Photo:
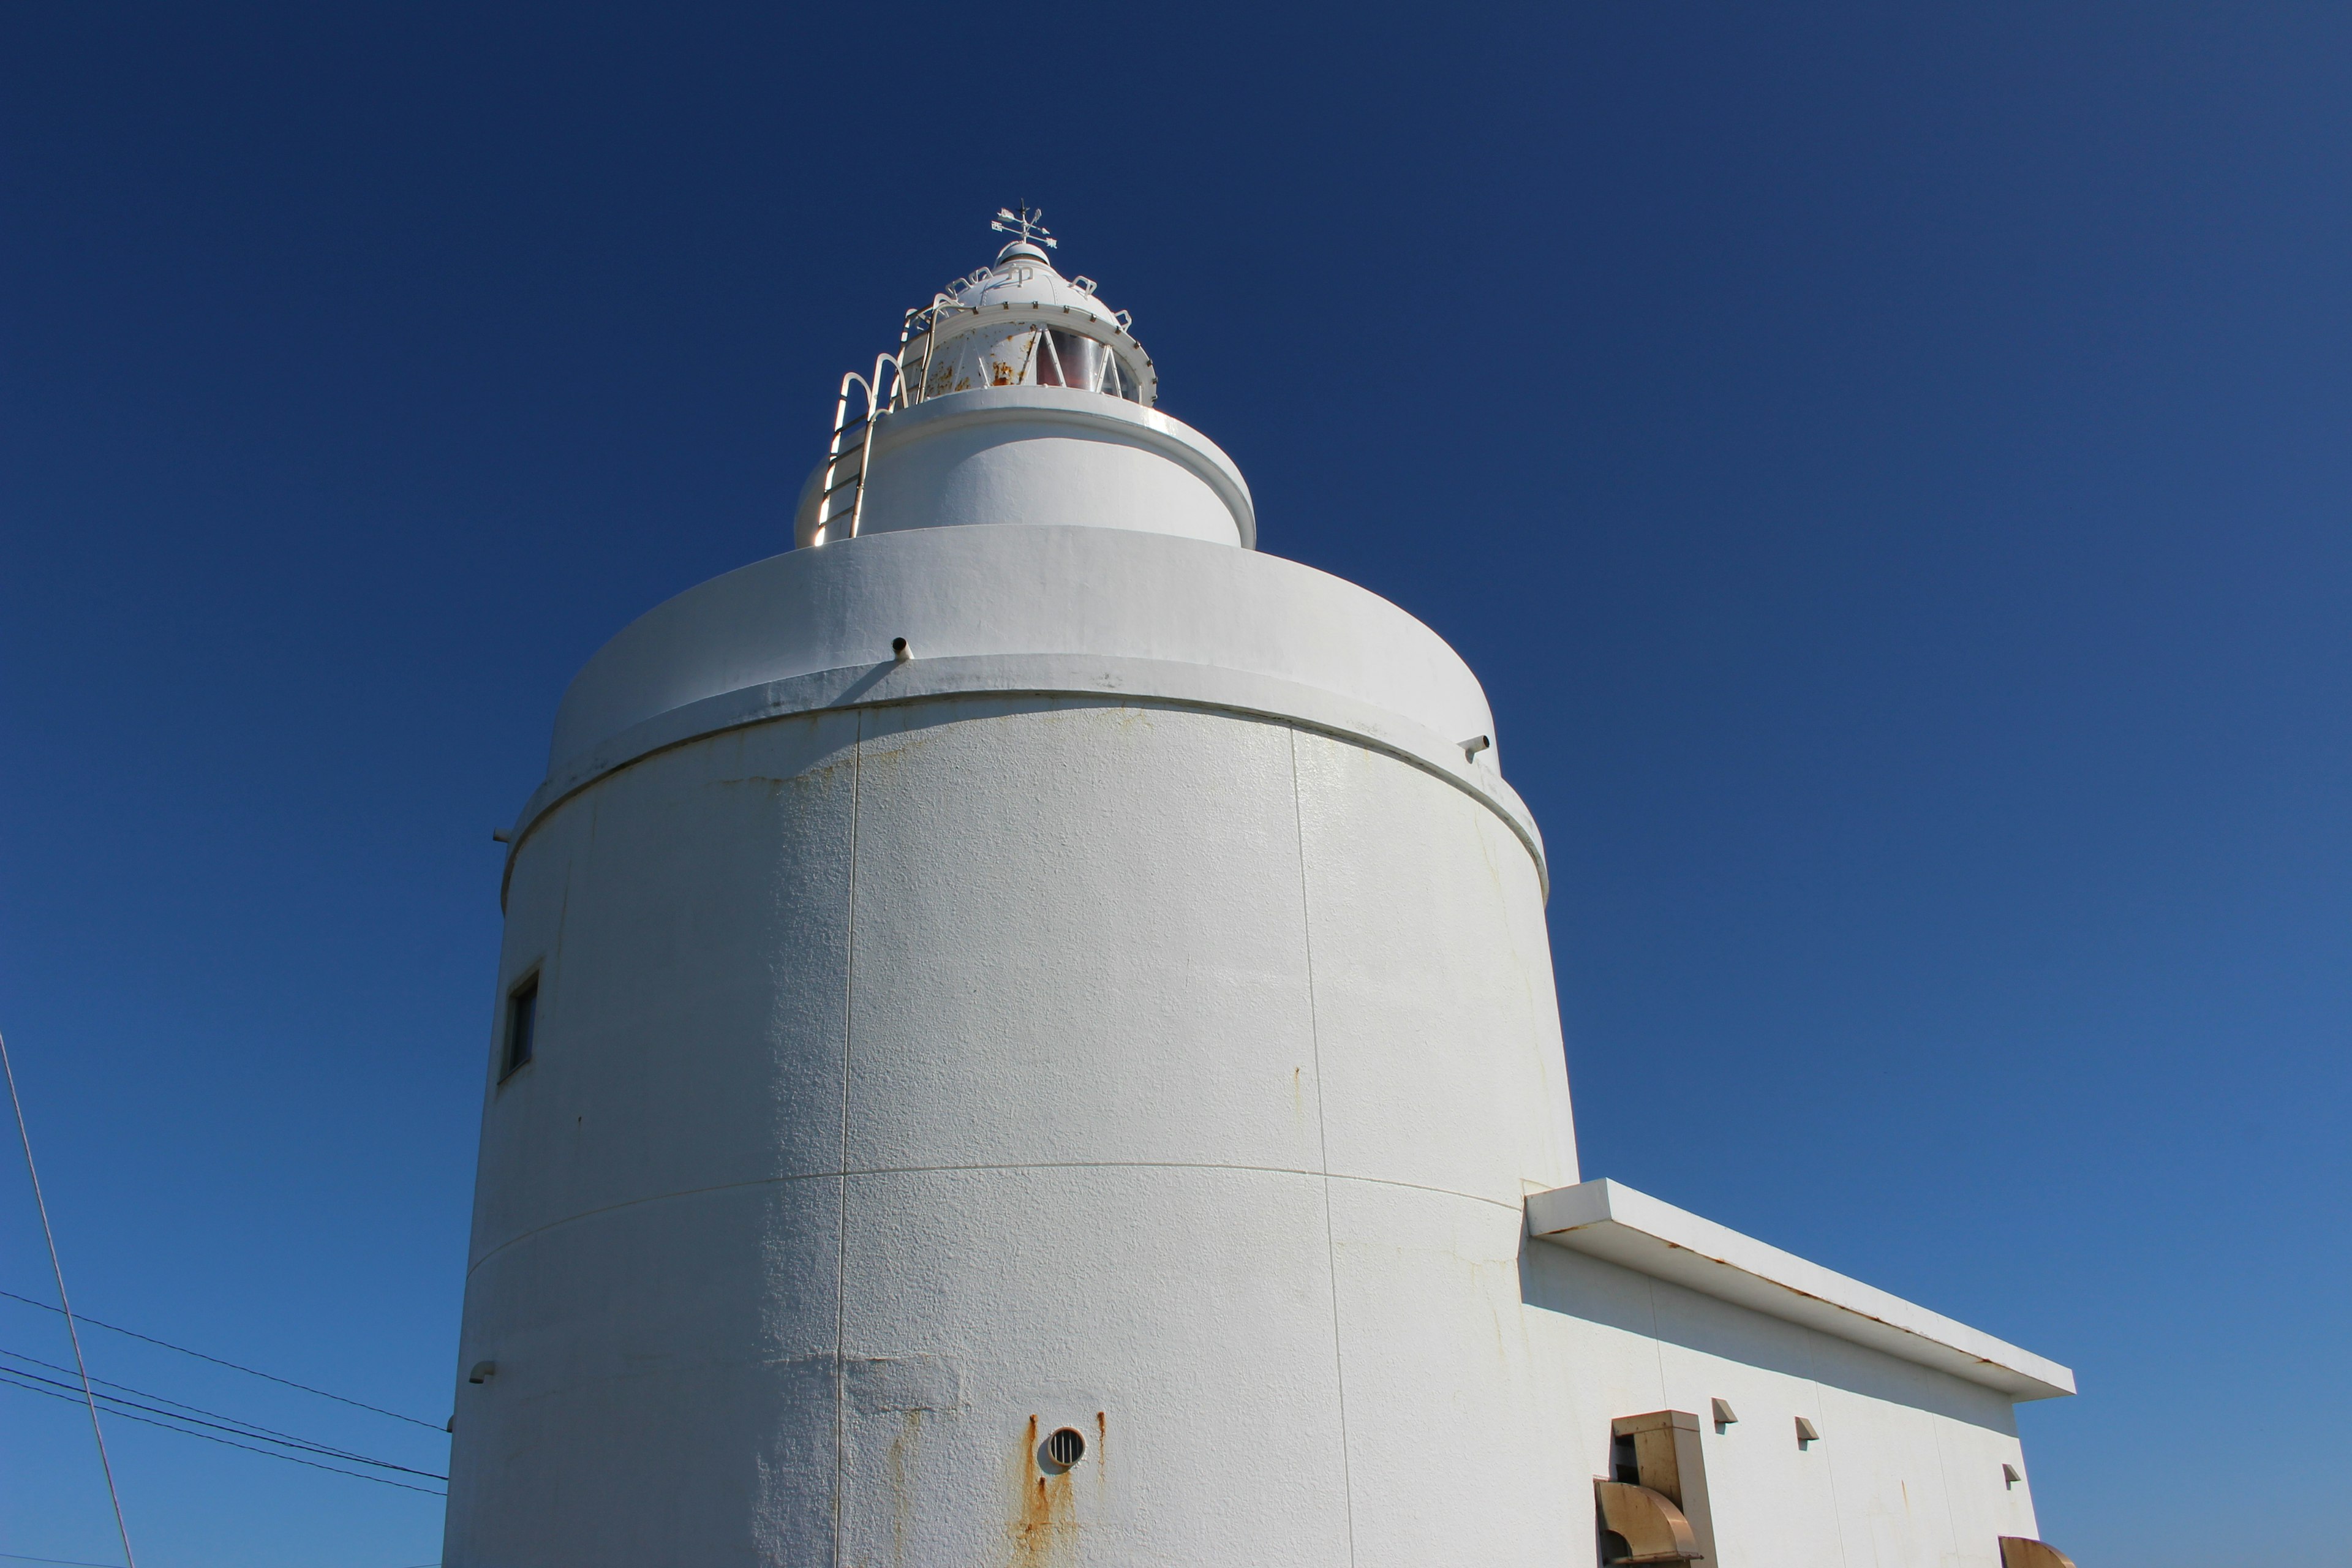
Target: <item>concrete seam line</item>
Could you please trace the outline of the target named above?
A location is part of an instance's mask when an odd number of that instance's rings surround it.
[[[842,1042],[842,1092],[840,1127],[841,1171],[837,1182],[834,1376],[834,1470],[832,1494],[833,1557],[835,1568],[840,1568],[843,1544],[842,1511],[845,1461],[845,1289],[848,1213],[847,1201],[852,1095],[851,1081],[855,1029],[858,828],[862,797],[863,743],[866,715],[861,709],[856,713],[851,754],[851,784],[844,947],[845,1004]]]
[[[1310,883],[1298,751],[1298,731],[1293,727],[1287,735],[1294,810],[1294,829],[1299,868],[1301,929],[1310,1048],[1317,1071],[1318,1157],[1323,1213],[1326,1223],[1326,1276],[1330,1292],[1339,1438],[1349,1563],[1354,1564],[1352,1480],[1347,1414],[1344,1343],[1338,1279],[1335,1224],[1333,1216],[1318,1008],[1316,991]]]
[[[542,784],[525,806],[513,832],[503,868],[499,898],[503,911],[514,866],[523,844],[548,815],[604,779],[667,752],[730,731],[827,711],[847,711],[970,699],[1084,700],[1109,706],[1153,706],[1226,715],[1321,733],[1390,756],[1452,785],[1501,818],[1529,854],[1538,879],[1540,898],[1548,903],[1550,886],[1547,855],[1526,808],[1500,780],[1469,779],[1397,740],[1337,718],[1318,718],[1278,708],[1200,697],[1050,685],[1024,685],[932,691],[856,703],[820,703],[786,708],[768,703],[728,712],[719,707],[761,688],[746,688],[688,704],[625,731],[614,752],[585,761],[576,757],[550,774],[572,773],[564,785]],[[709,722],[684,720],[678,731],[632,748],[627,737],[709,704],[716,710]],[[850,672],[825,671],[819,678]]]
[[[1034,1171],[1125,1171],[1129,1170],[1218,1171],[1352,1183],[1391,1188],[1486,1205],[1524,1216],[1524,1205],[1473,1193],[1393,1179],[1285,1167],[1219,1163],[1130,1161],[1079,1161],[875,1167],[803,1173],[721,1184],[633,1198],[548,1221],[509,1238],[467,1265],[467,1277],[504,1251],[554,1229],[638,1207],[704,1195],[796,1184],[877,1176]]]

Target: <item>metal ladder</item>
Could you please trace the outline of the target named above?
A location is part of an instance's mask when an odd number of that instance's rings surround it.
[[[816,509],[815,544],[857,536],[861,523],[873,435],[882,411],[876,392],[887,363],[895,372],[898,363],[892,355],[878,356],[871,380],[852,371],[843,378]],[[850,416],[852,388],[863,391],[863,406],[854,418]]]
[[[877,355],[870,378],[852,372],[844,375],[837,398],[835,418],[816,508],[815,544],[857,536],[862,527],[864,500],[873,439],[881,416],[920,399],[939,321],[956,305],[943,294],[935,296],[930,306],[908,311],[902,323],[898,353]],[[906,349],[919,321],[924,325],[922,363],[910,389],[904,363]],[[851,394],[854,387],[864,394],[860,412],[851,417]]]

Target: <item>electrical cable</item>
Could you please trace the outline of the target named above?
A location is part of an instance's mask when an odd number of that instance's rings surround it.
[[[446,1482],[447,1478],[441,1474],[415,1468],[350,1451],[319,1444],[228,1417],[219,1421],[204,1420],[194,1415],[185,1415],[126,1399],[118,1394],[100,1395],[118,1414],[133,1410],[245,1436],[257,1438],[310,1452]],[[70,1384],[11,1367],[0,1366],[0,1373],[58,1388],[71,1388]],[[50,1364],[11,1352],[2,1352],[37,1365]],[[92,1380],[104,1385],[106,1380]],[[52,1367],[51,1370],[64,1371],[68,1369]],[[163,1401],[173,1405],[179,1402]],[[215,1411],[205,1415],[220,1415]]]
[[[88,1412],[128,1568],[136,1566],[103,1434],[63,1275],[53,1230],[39,1182],[21,1099],[4,1037],[0,1035],[0,1069],[5,1075],[59,1297],[59,1309],[65,1317]]]
[[[135,1415],[119,1409],[114,1412],[121,1419],[132,1421],[267,1457],[354,1479],[446,1499],[446,1492],[342,1468],[237,1442],[207,1433],[192,1431],[169,1422]],[[26,1383],[18,1382],[5,1372],[0,1372],[0,1385],[76,1404],[70,1394],[61,1394]]]
[[[174,1400],[152,1392],[94,1377],[90,1380],[95,1386],[134,1395],[201,1416],[210,1416],[269,1436],[308,1442],[295,1435],[267,1427],[227,1414]],[[72,1370],[0,1346],[0,1357],[9,1357],[56,1372],[68,1372]]]
[[[424,1427],[437,1433],[446,1431],[443,1426],[316,1388],[81,1314],[75,1314],[79,1322],[123,1335],[328,1399]],[[2,1289],[0,1296],[52,1312],[60,1310],[56,1306]]]
[[[230,1424],[230,1428],[275,1440],[282,1440],[341,1457],[372,1464],[384,1463],[356,1452],[333,1447],[297,1435],[272,1428],[225,1413],[175,1400],[149,1391],[96,1377],[90,1380],[97,1387],[115,1390],[121,1394],[131,1394],[173,1407],[167,1414],[189,1413],[189,1417],[209,1417]],[[68,1372],[72,1370],[0,1346],[0,1355],[21,1361],[56,1372]],[[115,1394],[100,1396],[113,1403],[130,1403],[118,1398]]]

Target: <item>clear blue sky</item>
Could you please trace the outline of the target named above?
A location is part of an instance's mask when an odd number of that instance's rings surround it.
[[[446,1412],[498,927],[499,826],[535,785],[562,687],[600,641],[660,597],[789,543],[789,503],[823,439],[836,377],[892,341],[901,310],[992,254],[987,212],[1035,202],[1163,367],[1163,405],[1231,450],[1256,489],[1265,547],[1369,584],[1446,635],[1487,681],[1508,769],[1550,840],[1552,927],[1587,1173],[1613,1176],[2075,1365],[2084,1394],[2021,1415],[2045,1533],[2090,1568],[2344,1561],[2352,827],[2352,11],[2341,5],[2019,5],[1077,8],[16,5],[0,26],[0,1022],[16,1055],[79,1305],[102,1318],[437,1422]],[[147,1568],[404,1568],[438,1556],[438,1503],[118,1422],[117,1468]],[[70,1407],[0,1388],[0,1552],[118,1562],[85,1431]],[[439,1436],[94,1332],[99,1375],[429,1469]],[[0,1289],[47,1292],[22,1177],[0,1173]],[[0,1348],[64,1361],[54,1318],[0,1299]]]

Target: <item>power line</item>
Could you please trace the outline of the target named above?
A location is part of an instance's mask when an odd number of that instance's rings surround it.
[[[310,1439],[272,1428],[225,1413],[175,1400],[149,1391],[96,1377],[90,1380],[98,1387],[108,1388],[173,1407],[172,1414],[185,1410],[194,1415],[214,1417],[247,1433],[317,1447],[321,1451],[369,1463],[380,1463],[355,1452],[316,1444]],[[0,1346],[0,1356],[6,1356],[56,1372],[67,1372],[72,1370]],[[105,1395],[111,1403],[126,1403],[110,1395]]]
[[[197,1415],[213,1416],[260,1434],[302,1441],[294,1435],[279,1431],[220,1412],[174,1400],[152,1392],[94,1377],[90,1380],[94,1385],[152,1400],[179,1411],[186,1411]],[[52,1371],[64,1372],[72,1371],[22,1352],[0,1347],[0,1354]]]
[[[189,1430],[170,1422],[135,1415],[118,1409],[114,1412],[119,1417],[253,1453],[353,1479],[438,1497],[446,1497],[446,1493],[424,1487],[346,1469],[245,1444],[207,1433]],[[22,1391],[76,1404],[71,1395],[16,1380],[5,1371],[0,1371],[0,1386],[15,1387]]]
[[[78,1322],[102,1329],[331,1400],[441,1433],[445,1430],[443,1426],[316,1388],[81,1314],[75,1314]],[[60,1310],[47,1303],[0,1289],[0,1296],[55,1313]]]
[[[128,1568],[136,1566],[106,1447],[95,1397],[91,1391],[75,1319],[71,1310],[52,1227],[37,1174],[23,1106],[4,1037],[0,1035],[0,1072],[4,1072],[59,1297],[59,1309],[65,1317],[83,1394]]]
[[[122,1398],[120,1394],[101,1395],[110,1407],[139,1411],[218,1430],[299,1448],[305,1451],[446,1482],[446,1476],[371,1458],[355,1452],[323,1445],[193,1406],[180,1405],[181,1410],[196,1411],[196,1415],[181,1415],[178,1410],[168,1410]],[[58,1388],[68,1388],[72,1385],[12,1367],[0,1366],[0,1373]],[[57,1371],[66,1370],[13,1352],[0,1352],[5,1354]],[[124,1386],[93,1379],[94,1383],[117,1389]],[[221,1415],[218,1421],[200,1419],[202,1415]],[[179,1401],[162,1400],[162,1404],[179,1405]]]

